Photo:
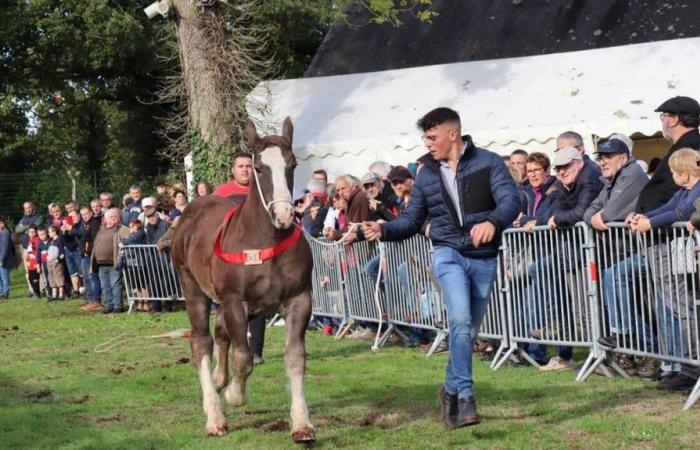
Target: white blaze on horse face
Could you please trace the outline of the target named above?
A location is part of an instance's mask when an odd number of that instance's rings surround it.
[[[280,148],[276,146],[270,146],[260,153],[260,161],[270,168],[273,188],[273,198],[266,201],[273,201],[272,211],[276,220],[275,226],[278,228],[288,228],[292,223],[293,218],[292,197],[287,184],[287,180],[285,175],[286,163]]]

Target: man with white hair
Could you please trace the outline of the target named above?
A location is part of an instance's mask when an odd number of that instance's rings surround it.
[[[376,161],[369,165],[369,171],[376,174],[383,180],[387,180],[387,177],[393,166],[383,161]]]
[[[347,223],[345,227],[339,230],[326,229],[324,234],[327,239],[338,240],[349,231],[352,223],[361,223],[369,220],[370,215],[369,200],[366,194],[361,188],[359,182],[356,177],[347,174],[339,176],[336,180],[336,188],[338,193],[347,203],[346,219]],[[348,245],[358,239],[358,231],[354,230],[348,236],[345,241]]]

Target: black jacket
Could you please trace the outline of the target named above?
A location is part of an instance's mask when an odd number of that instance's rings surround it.
[[[557,183],[560,187],[553,202],[552,209],[552,215],[557,226],[562,227],[575,225],[578,222],[583,220],[584,213],[603,188],[603,184],[599,178],[599,172],[589,165],[584,163],[583,168],[577,177],[571,190],[567,190],[559,180]]]
[[[688,147],[696,150],[700,149],[700,134],[696,128],[684,134],[678,141],[671,146],[659,164],[652,177],[642,190],[638,199],[636,208],[636,212],[641,213],[645,213],[653,210],[668,202],[679,187],[674,183],[668,161],[673,153],[679,149]]]

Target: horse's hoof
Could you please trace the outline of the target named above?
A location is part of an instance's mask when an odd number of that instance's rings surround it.
[[[224,392],[224,398],[228,404],[234,407],[239,407],[244,406],[247,402],[247,396],[245,392],[241,392],[236,389],[229,386]]]
[[[295,443],[302,444],[309,444],[314,443],[316,439],[315,434],[315,430],[311,427],[306,426],[301,429],[292,432],[292,438]]]
[[[227,424],[223,423],[225,424],[212,425],[208,425],[206,428],[207,434],[208,436],[219,437],[224,436],[228,434],[228,429]]]

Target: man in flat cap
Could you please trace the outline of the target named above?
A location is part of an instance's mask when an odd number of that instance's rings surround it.
[[[659,164],[654,174],[640,194],[636,208],[636,212],[643,213],[656,209],[667,202],[679,188],[674,182],[668,163],[670,156],[679,149],[688,147],[696,150],[700,149],[700,134],[697,129],[700,124],[700,106],[696,100],[689,97],[677,96],[663,102],[655,111],[660,113],[663,137],[673,143]]]
[[[683,148],[700,149],[700,134],[697,129],[700,124],[700,105],[694,98],[679,96],[668,99],[654,110],[660,113],[663,137],[673,143],[659,164],[652,177],[641,191],[636,207],[636,213],[644,214],[657,208],[667,203],[679,188],[675,183],[669,165],[669,159],[674,152]],[[682,391],[692,388],[700,375],[700,369],[682,364],[680,372],[663,378],[657,385],[657,389],[675,391]],[[630,214],[626,220],[628,224],[635,220],[634,214]],[[636,271],[642,271],[640,266]]]

